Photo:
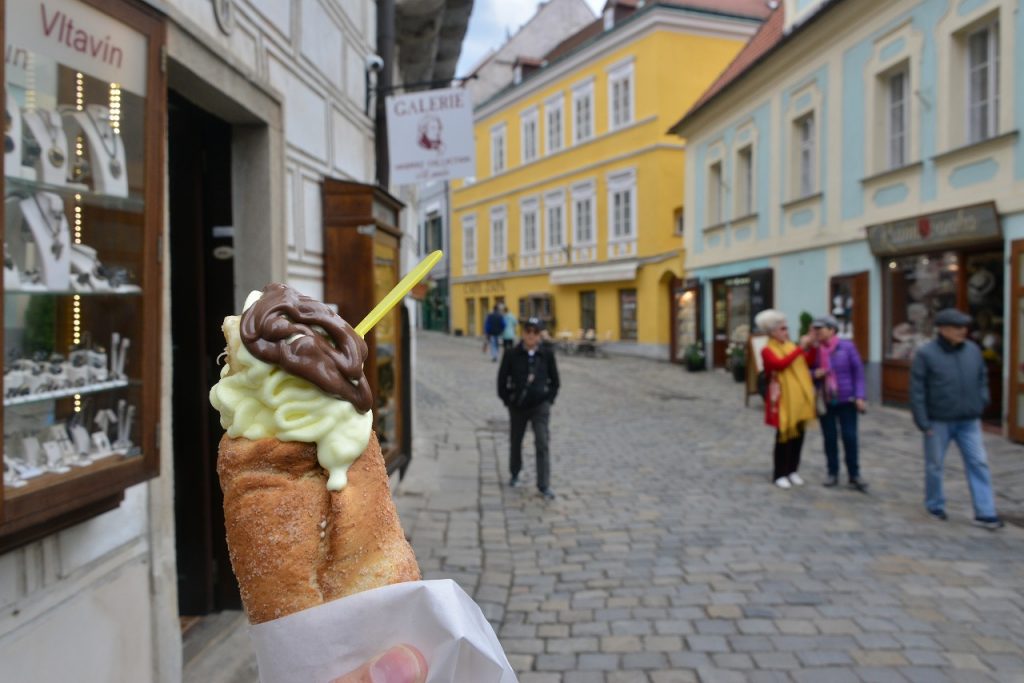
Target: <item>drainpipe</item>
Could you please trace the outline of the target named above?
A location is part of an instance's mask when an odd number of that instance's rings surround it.
[[[389,185],[389,163],[385,100],[386,94],[391,93],[394,67],[395,41],[395,0],[377,0],[377,51],[383,62],[383,66],[378,76],[376,87],[375,108],[375,138],[376,184],[387,191]]]

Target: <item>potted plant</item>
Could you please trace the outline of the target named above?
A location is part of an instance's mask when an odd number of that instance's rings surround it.
[[[727,354],[727,364],[732,373],[733,377],[736,382],[744,382],[746,379],[746,345],[738,342],[734,342],[728,347]]]
[[[693,372],[704,370],[706,367],[706,357],[701,342],[697,342],[689,345],[685,348],[683,358],[686,367],[688,371]]]

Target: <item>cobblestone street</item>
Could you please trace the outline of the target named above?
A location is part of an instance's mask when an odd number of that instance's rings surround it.
[[[804,448],[805,487],[783,492],[769,484],[772,432],[763,425],[760,398],[743,408],[742,389],[723,373],[686,373],[677,366],[636,359],[559,357],[563,388],[551,417],[552,483],[558,500],[545,504],[534,487],[531,436],[524,446],[524,486],[507,489],[507,415],[495,395],[496,368],[475,341],[421,332],[418,338],[414,461],[398,498],[400,513],[427,578],[454,577],[478,601],[495,628],[523,683],[737,681],[1024,681],[1024,532],[1014,523],[996,534],[972,527],[968,493],[955,448],[947,460],[948,523],[931,520],[923,510],[920,441],[907,412],[873,407],[861,423],[862,463],[870,494],[820,487],[825,468],[820,436],[813,429]],[[1024,449],[995,436],[987,437],[1000,510],[1011,522],[1024,514]]]

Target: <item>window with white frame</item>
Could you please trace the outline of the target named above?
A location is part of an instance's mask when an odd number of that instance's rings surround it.
[[[538,152],[538,116],[537,109],[534,107],[523,114],[521,118],[521,157],[523,163],[527,163],[537,158]]]
[[[797,176],[798,188],[798,198],[806,197],[815,193],[817,185],[815,176],[816,170],[816,130],[814,113],[812,112],[799,117],[794,123],[797,151],[796,158],[798,172]]]
[[[904,68],[891,73],[886,78],[887,108],[887,144],[888,168],[898,168],[907,164],[908,158],[908,134],[909,104],[908,100],[909,86],[908,71]]]
[[[597,258],[596,244],[597,240],[596,229],[596,182],[588,181],[572,186],[571,195],[572,245],[571,252],[573,262],[583,262],[592,261]]]
[[[586,83],[575,87],[573,91],[573,140],[578,143],[590,139],[594,133],[593,88],[593,79]]]
[[[490,210],[490,272],[507,270],[507,212],[504,206]]]
[[[637,178],[635,168],[609,174],[607,178],[608,202],[608,258],[635,256],[636,252],[637,220]]]
[[[968,143],[973,143],[995,136],[998,132],[999,86],[999,22],[993,22],[968,34],[966,41],[967,55],[967,99]]]
[[[716,161],[709,166],[708,175],[708,225],[714,226],[724,222],[724,188],[722,172],[722,161]]]
[[[609,116],[610,128],[614,130],[632,122],[634,117],[634,73],[632,60],[627,64],[616,67],[610,70],[608,76],[609,100]]]
[[[550,101],[545,106],[546,132],[546,142],[548,154],[561,150],[564,144],[563,119],[563,106],[561,97]]]
[[[475,272],[477,256],[476,225],[476,221],[475,216],[469,215],[462,218],[462,226],[463,238],[462,242],[463,250],[463,272],[471,274]]]
[[[734,184],[736,195],[736,205],[735,216],[740,217],[748,216],[754,213],[754,170],[753,149],[752,145],[748,145],[738,150],[736,162],[736,176]]]
[[[574,241],[577,245],[592,244],[595,242],[594,217],[594,200],[593,196],[574,199],[574,226],[575,230]]]
[[[539,203],[537,198],[533,197],[523,201],[520,206],[520,268],[527,268],[539,266],[541,240],[539,218]]]
[[[491,129],[491,149],[492,173],[496,174],[505,170],[506,166],[506,128],[504,124]]]
[[[560,203],[556,204],[547,204],[546,208],[547,224],[546,228],[547,232],[547,248],[550,250],[561,250],[565,245],[564,203]]]
[[[545,246],[544,265],[559,265],[566,262],[566,248],[567,244],[565,230],[565,200],[563,190],[544,195],[544,213],[545,221],[544,230]]]

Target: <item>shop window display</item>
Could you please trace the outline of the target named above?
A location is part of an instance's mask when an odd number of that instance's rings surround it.
[[[122,21],[77,0],[49,2],[6,3],[4,29],[6,33],[4,171],[3,494],[0,509],[0,545],[18,543],[74,521],[76,508],[91,507],[90,515],[117,504],[125,487],[158,472],[155,433],[157,354],[143,358],[141,348],[157,349],[160,318],[156,250],[161,182],[153,176],[163,132],[153,93],[165,90],[155,65],[164,32],[156,14],[126,5]],[[101,48],[86,53],[73,48],[83,36],[102,40]],[[18,541],[4,541],[5,534],[18,534]]]
[[[971,336],[979,345],[987,362],[1001,367],[1003,359],[1004,318],[1003,313],[1004,271],[1002,251],[989,253],[973,254],[965,256],[965,270],[968,310],[974,320]]]
[[[887,313],[889,318],[884,328],[891,332],[886,340],[885,357],[890,360],[910,360],[917,349],[934,337],[934,316],[941,309],[958,306],[958,282],[961,259],[954,251],[939,254],[921,255],[893,258],[888,261],[885,268],[888,281],[886,291],[890,293],[890,305]]]

